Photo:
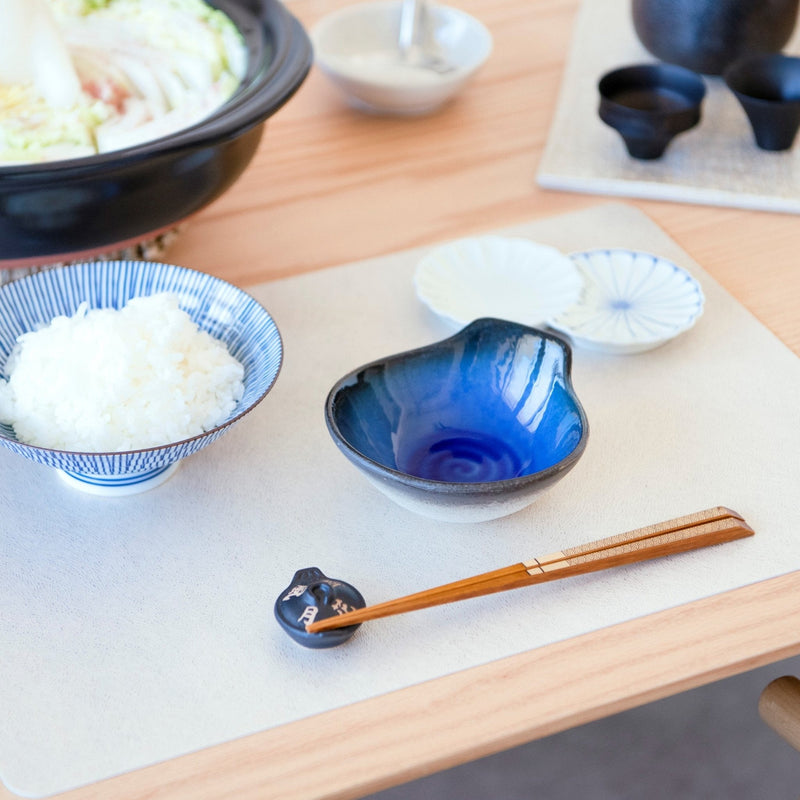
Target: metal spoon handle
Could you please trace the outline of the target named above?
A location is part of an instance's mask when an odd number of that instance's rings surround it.
[[[399,48],[402,55],[407,55],[415,44],[416,37],[420,27],[420,22],[423,11],[424,0],[403,0],[401,8],[399,33],[398,42]]]

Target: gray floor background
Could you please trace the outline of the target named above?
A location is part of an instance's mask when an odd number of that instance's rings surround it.
[[[800,799],[800,755],[761,720],[757,710],[759,695],[772,679],[785,675],[800,676],[800,657],[796,657],[656,702],[489,757],[369,796],[369,800],[554,800],[790,800]]]

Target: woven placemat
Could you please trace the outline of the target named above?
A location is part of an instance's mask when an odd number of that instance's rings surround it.
[[[121,247],[111,246],[108,251],[94,255],[85,257],[65,260],[57,257],[51,262],[46,262],[33,266],[6,268],[0,268],[0,285],[44,270],[76,263],[119,260],[138,260],[161,261],[165,258],[169,249],[180,234],[181,227],[177,226],[166,231],[146,237],[140,241],[133,244]]]
[[[661,160],[643,161],[630,158],[618,133],[599,120],[597,82],[605,71],[628,64],[657,61],[639,42],[634,31],[629,0],[584,0],[577,16],[570,53],[564,73],[559,99],[536,180],[543,188],[794,213],[800,212],[800,148],[777,153],[758,150],[743,110],[721,78],[705,76],[707,90],[700,125],[674,139]],[[785,52],[800,52],[800,32],[796,33]]]

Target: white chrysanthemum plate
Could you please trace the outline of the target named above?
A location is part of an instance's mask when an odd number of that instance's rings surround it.
[[[579,271],[571,259],[555,248],[521,238],[487,235],[462,239],[437,247],[424,256],[418,265],[414,279],[417,296],[434,312],[455,326],[461,327],[479,318],[493,317],[535,327],[560,314],[578,300],[583,284]]]
[[[550,321],[552,327],[568,335],[575,345],[611,353],[626,354],[643,352],[659,346],[691,328],[703,312],[704,296],[700,285],[686,270],[667,260],[649,253],[620,249],[575,252],[570,257],[582,275],[585,289],[576,303]]]

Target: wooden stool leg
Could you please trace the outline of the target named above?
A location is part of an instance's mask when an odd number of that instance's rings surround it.
[[[792,676],[785,676],[772,681],[761,693],[758,706],[759,714],[764,721],[793,747],[800,752],[800,680]]]

